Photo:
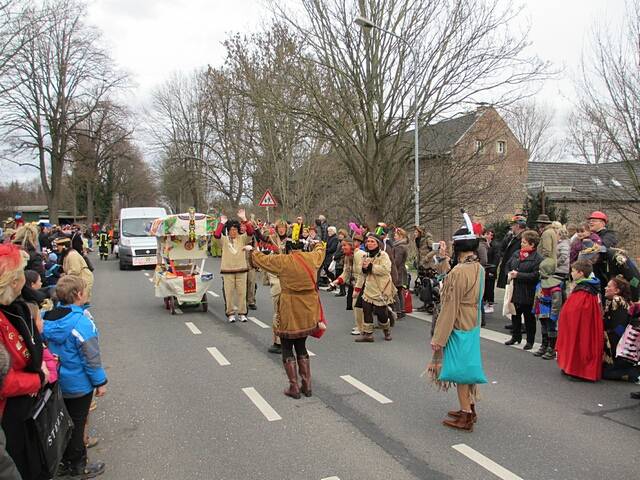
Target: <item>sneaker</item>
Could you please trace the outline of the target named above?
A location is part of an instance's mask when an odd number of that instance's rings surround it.
[[[484,310],[486,314],[494,313],[494,307],[491,305],[486,305]]]
[[[84,479],[88,479],[96,477],[104,473],[105,469],[105,462],[96,462],[94,463],[89,463],[83,468],[78,469],[74,468],[71,469],[68,474],[70,478]]]
[[[236,321],[235,315],[229,315],[228,318],[228,322],[231,323],[235,323]]]
[[[244,323],[248,321],[248,319],[246,315],[240,315],[239,317],[239,321]]]
[[[251,310],[257,310],[257,308],[256,304],[248,304],[248,308]]]
[[[357,328],[353,328],[355,329],[353,329],[352,328],[351,335],[361,335],[361,333]]]

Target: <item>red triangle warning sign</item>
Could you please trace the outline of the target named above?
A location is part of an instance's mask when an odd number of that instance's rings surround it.
[[[276,207],[277,203],[274,198],[270,190],[267,190],[262,197],[259,203],[260,208],[261,207]]]

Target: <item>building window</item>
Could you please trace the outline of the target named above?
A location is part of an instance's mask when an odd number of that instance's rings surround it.
[[[620,183],[616,178],[612,178],[611,181],[612,184],[616,187],[622,187],[621,181]]]
[[[596,186],[598,187],[603,186],[603,183],[601,179],[597,177],[592,177],[591,179]]]
[[[497,153],[503,155],[506,153],[506,142],[504,141],[498,141],[497,144]]]
[[[478,153],[482,153],[483,151],[483,143],[482,141],[477,139],[475,143],[476,147],[476,152]]]

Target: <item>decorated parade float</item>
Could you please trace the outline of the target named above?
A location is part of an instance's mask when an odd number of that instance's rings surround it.
[[[204,270],[206,260],[208,253],[208,244],[214,229],[214,218],[191,210],[187,213],[166,216],[159,218],[152,222],[148,234],[156,237],[158,244],[157,252],[158,258],[158,265],[155,271],[154,280],[156,297],[164,299],[165,307],[173,314],[181,313],[184,306],[199,307],[206,312],[208,308],[207,297],[207,292],[213,281],[213,274]]]

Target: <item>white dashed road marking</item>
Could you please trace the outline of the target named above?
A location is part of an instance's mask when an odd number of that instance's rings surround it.
[[[523,480],[522,478],[511,472],[465,444],[452,445],[452,448],[464,455],[502,480]]]
[[[148,278],[149,282],[153,283],[154,282],[153,278]]]
[[[144,272],[144,275],[148,277],[151,275],[147,272]]]
[[[219,350],[215,347],[208,347],[207,349],[209,352],[213,357],[219,364],[219,365],[224,366],[230,365],[230,363]]]
[[[215,298],[218,298],[219,296],[218,294],[212,291],[208,291],[207,293],[211,295]]]
[[[393,401],[385,396],[374,390],[350,375],[344,375],[339,377],[361,391],[377,401],[382,404],[386,404],[393,403]]]
[[[316,355],[316,354],[307,349],[307,352],[310,357],[315,357]]]
[[[320,480],[340,480],[340,478],[336,476],[330,476],[332,477],[327,477]]]
[[[257,391],[254,387],[249,387],[241,389],[260,411],[265,417],[269,421],[275,421],[283,419],[269,404]]]
[[[193,334],[198,335],[203,333],[191,322],[185,322],[185,324]]]
[[[248,321],[249,320],[260,327],[265,329],[270,328],[270,326],[262,322],[258,319],[255,317],[248,317]]]

